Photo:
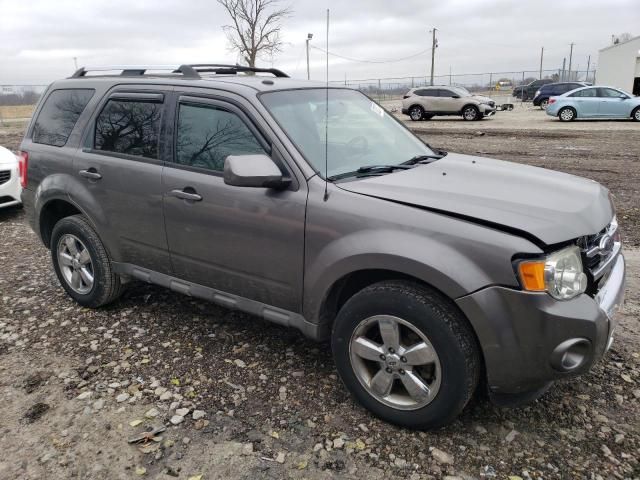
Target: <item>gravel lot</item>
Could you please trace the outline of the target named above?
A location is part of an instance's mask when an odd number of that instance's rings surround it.
[[[198,478],[355,478],[383,479],[392,477],[416,479],[523,478],[640,478],[640,329],[640,256],[638,226],[638,155],[639,126],[614,122],[610,132],[558,129],[524,131],[507,127],[489,129],[497,118],[472,124],[449,120],[412,124],[432,145],[461,152],[486,155],[578,173],[604,183],[614,191],[626,237],[629,276],[627,299],[613,348],[592,372],[579,379],[559,383],[536,403],[522,409],[498,409],[479,397],[452,426],[438,432],[422,433],[402,430],[379,421],[354,404],[337,379],[328,346],[308,341],[294,331],[149,285],[133,284],[117,304],[95,311],[79,307],[65,295],[52,270],[48,253],[26,224],[22,210],[0,211],[0,434],[0,478]],[[166,428],[146,443],[129,444],[127,440],[151,426]],[[21,127],[0,130],[0,144],[16,149]]]

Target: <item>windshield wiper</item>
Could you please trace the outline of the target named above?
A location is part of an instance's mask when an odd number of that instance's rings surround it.
[[[414,165],[421,163],[430,163],[436,160],[443,158],[448,153],[443,151],[439,151],[440,154],[430,155],[431,154],[419,155],[415,156],[408,160],[402,163],[401,165],[405,165],[409,166]]]
[[[356,170],[335,175],[328,177],[328,180],[333,181],[355,176],[357,177],[360,176],[377,175],[379,174],[390,173],[395,170],[406,170],[412,168],[412,165],[400,164],[398,165],[378,165],[364,166],[360,167]]]

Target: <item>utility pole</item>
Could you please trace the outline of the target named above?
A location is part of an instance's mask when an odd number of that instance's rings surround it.
[[[78,58],[74,56],[73,58],[74,62],[75,70],[79,69],[78,68],[77,59]]]
[[[591,58],[590,54],[588,57],[587,68],[586,72],[585,81],[588,82],[588,78],[590,66],[590,56]]]
[[[565,82],[563,81],[567,80],[565,79],[566,65],[566,57],[563,58],[562,70],[561,81]]]
[[[430,84],[432,87],[434,84],[434,69],[435,49],[437,46],[436,33],[437,29],[434,27],[432,30],[432,48],[431,63]]]
[[[542,47],[541,50],[540,60],[539,79],[542,79],[543,58],[544,56],[544,47]]]
[[[309,57],[309,41],[313,38],[313,34],[312,33],[308,33],[306,41],[306,54],[307,74],[307,79],[310,80],[310,76]]]
[[[574,43],[571,43],[570,46],[569,67],[568,65],[568,81],[571,81],[572,60],[572,55]]]

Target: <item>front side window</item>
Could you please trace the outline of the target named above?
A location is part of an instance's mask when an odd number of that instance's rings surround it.
[[[346,89],[329,89],[327,102],[327,90],[318,88],[277,91],[265,93],[259,97],[262,102],[311,165],[324,176],[325,172],[325,153],[327,154],[328,172],[329,177],[356,170],[360,167],[376,165],[396,165],[421,155],[434,155],[434,152],[377,104],[358,91]]]
[[[34,126],[32,138],[34,143],[44,144],[59,147],[64,146],[76,123],[94,93],[94,89],[63,89],[53,91],[47,98],[39,114]]]
[[[609,88],[599,88],[600,92],[600,97],[617,98],[626,98],[627,96],[621,92],[617,90]]]
[[[156,102],[112,99],[108,101],[96,121],[94,148],[99,150],[154,159],[158,159],[158,142],[161,122],[162,104]]]
[[[186,104],[180,104],[179,108],[176,147],[176,162],[181,165],[197,167],[215,171],[222,171],[226,157],[230,155],[264,154],[265,150],[243,120],[234,113],[214,106]]]

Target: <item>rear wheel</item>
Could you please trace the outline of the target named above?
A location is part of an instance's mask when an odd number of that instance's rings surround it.
[[[450,301],[437,292],[410,281],[389,281],[372,285],[351,297],[341,309],[336,319],[332,334],[332,349],[337,369],[345,385],[361,404],[383,420],[409,428],[424,429],[438,428],[452,421],[463,409],[475,391],[480,375],[480,355],[475,337],[466,320]]]
[[[576,110],[571,107],[564,107],[558,112],[558,116],[561,122],[562,121],[567,122],[575,120],[576,116]]]
[[[638,107],[632,111],[632,119],[640,122],[640,107]]]
[[[540,108],[545,111],[548,106],[548,99],[544,98],[546,99],[541,100],[540,104]]]
[[[122,291],[122,287],[119,276],[114,273],[106,251],[96,232],[86,219],[80,215],[75,215],[64,218],[57,222],[53,229],[51,239],[51,255],[55,272],[61,284],[69,296],[83,306],[94,308],[110,303],[119,297]]]
[[[462,113],[463,119],[467,121],[472,121],[477,120],[480,118],[480,114],[479,110],[476,106],[472,105],[468,105],[463,108]]]
[[[418,121],[422,120],[424,113],[424,111],[422,107],[418,105],[417,105],[410,107],[409,114],[410,118],[414,121]]]

